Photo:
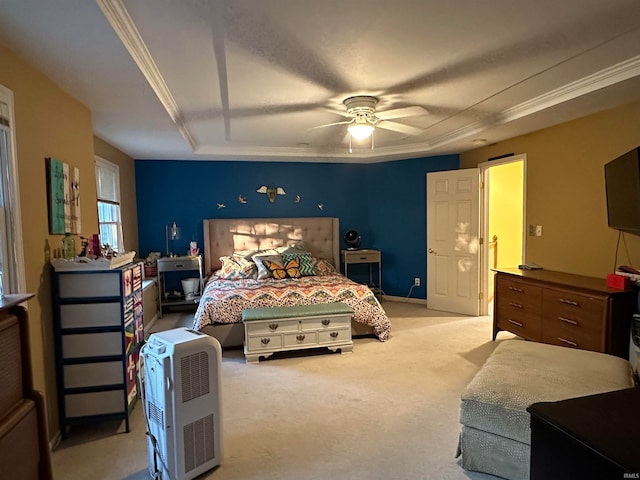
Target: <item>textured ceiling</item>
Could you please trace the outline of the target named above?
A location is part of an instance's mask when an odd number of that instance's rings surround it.
[[[640,99],[640,3],[636,0],[536,0],[455,1],[299,0],[96,0],[3,0],[0,4],[0,42],[16,52],[92,110],[95,134],[134,157],[146,159],[260,159],[367,162],[461,152],[628,102]],[[377,97],[376,113],[419,105],[420,115],[390,119],[412,135],[376,127],[373,150],[369,141],[349,145],[343,100],[356,94]]]

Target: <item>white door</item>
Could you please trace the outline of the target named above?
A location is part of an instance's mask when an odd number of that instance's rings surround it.
[[[429,308],[463,314],[478,315],[480,306],[479,293],[479,260],[480,256],[479,239],[479,168],[427,173],[427,302]]]

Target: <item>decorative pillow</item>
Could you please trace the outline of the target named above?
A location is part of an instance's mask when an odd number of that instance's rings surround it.
[[[240,279],[255,278],[257,277],[257,269],[254,263],[240,256],[224,256],[219,258],[223,265],[217,274],[220,278],[232,280]]]
[[[329,275],[338,273],[334,266],[331,263],[324,259],[318,258],[313,258],[313,263],[315,271],[317,276],[325,275]]]
[[[282,257],[285,264],[290,261],[294,259],[298,259],[299,265],[300,276],[311,276],[316,275],[316,272],[311,254],[308,252],[288,253],[291,251],[286,251],[288,252],[282,254]]]
[[[280,254],[266,253],[258,253],[251,258],[257,268],[258,272],[257,279],[265,279],[273,276],[267,268],[263,260],[268,260],[277,264],[282,268],[284,267],[284,263]]]
[[[261,260],[273,278],[277,279],[292,278],[298,278],[301,276],[299,266],[300,265],[299,258],[294,258],[287,262],[283,265],[274,261],[268,259],[264,258]]]

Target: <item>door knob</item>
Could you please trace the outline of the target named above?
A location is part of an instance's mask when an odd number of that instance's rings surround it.
[[[437,254],[437,251],[436,251],[431,248],[429,248],[428,251],[429,254]]]

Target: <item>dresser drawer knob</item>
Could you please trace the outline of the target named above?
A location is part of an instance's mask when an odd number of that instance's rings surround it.
[[[524,327],[524,324],[515,320],[511,319],[508,319],[508,322],[522,328]]]
[[[304,335],[298,335],[297,334],[296,339],[299,342],[303,342],[305,340],[306,336]]]
[[[578,322],[574,320],[564,317],[561,316],[557,318],[562,322],[567,323],[576,326],[578,326]]]
[[[331,320],[329,319],[323,319],[321,323],[323,324],[321,325],[328,326],[330,324]]]
[[[267,338],[261,338],[261,344],[266,345],[270,343],[270,338],[266,337]]]
[[[277,330],[278,326],[279,326],[278,323],[273,323],[269,324],[269,329],[273,331]]]
[[[581,305],[577,302],[571,300],[563,299],[565,298],[560,298],[559,301],[561,303],[572,306],[576,306],[577,307]]]
[[[578,348],[579,345],[575,342],[565,339],[561,337],[558,337],[558,340],[563,343],[573,347]]]
[[[335,339],[336,338],[338,337],[339,333],[340,332],[334,331],[330,333],[330,336]]]
[[[524,291],[523,289],[511,286],[509,286],[508,289],[512,291],[520,293],[524,293]]]
[[[525,309],[524,308],[522,304],[520,304],[512,302],[509,302],[509,305],[515,308],[521,309]]]

